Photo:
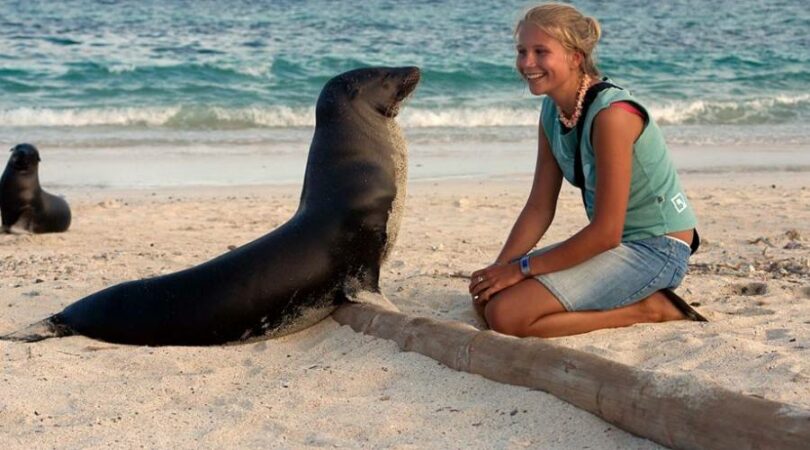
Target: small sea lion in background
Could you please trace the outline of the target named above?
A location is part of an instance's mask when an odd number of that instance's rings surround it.
[[[267,235],[198,266],[172,274],[115,285],[77,301],[59,313],[2,339],[29,341],[79,334],[110,342],[143,345],[211,345],[243,340],[253,337],[278,336],[308,327],[329,315],[341,303],[379,296],[379,267],[390,252],[398,231],[405,197],[407,148],[396,118],[402,101],[414,90],[421,76],[418,67],[357,69],[332,78],[323,89],[317,103],[315,133],[310,147],[299,208],[290,220]]]
[[[38,171],[40,156],[36,147],[30,144],[23,143],[15,146],[10,150],[12,154],[0,179],[0,212],[2,216],[2,228],[3,232],[20,231],[36,233],[62,232],[67,230],[71,222],[71,211],[66,201],[62,198],[51,194],[43,190],[40,185]]]

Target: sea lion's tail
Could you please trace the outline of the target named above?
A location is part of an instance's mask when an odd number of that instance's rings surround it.
[[[13,341],[31,343],[51,338],[55,338],[69,336],[76,333],[69,327],[62,323],[58,315],[55,315],[30,325],[27,327],[12,333],[0,337],[0,340]]]

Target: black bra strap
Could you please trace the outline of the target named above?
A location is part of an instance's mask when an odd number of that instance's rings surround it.
[[[574,185],[580,189],[583,202],[585,205],[585,186],[584,171],[582,165],[582,137],[584,129],[584,123],[589,108],[600,91],[612,87],[619,89],[622,88],[605,81],[601,81],[588,89],[583,100],[582,110],[579,121],[576,127],[577,137],[577,146],[574,152],[574,164],[575,174]]]

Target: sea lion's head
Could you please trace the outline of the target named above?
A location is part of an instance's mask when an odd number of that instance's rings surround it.
[[[16,171],[21,172],[36,170],[38,164],[41,160],[37,148],[31,144],[24,143],[16,145],[9,150],[12,154],[9,160],[8,165]]]
[[[373,67],[357,69],[341,74],[331,79],[324,87],[318,100],[316,113],[318,117],[335,117],[350,110],[358,111],[362,114],[375,114],[383,118],[395,118],[399,112],[401,103],[412,93],[420,79],[420,69],[416,67],[400,67],[396,68],[382,67]]]

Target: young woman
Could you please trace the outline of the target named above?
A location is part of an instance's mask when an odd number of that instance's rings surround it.
[[[585,113],[582,106],[588,90],[602,82],[593,54],[601,30],[596,20],[567,5],[547,4],[530,9],[516,27],[516,67],[533,95],[544,95],[539,130],[537,163],[531,193],[494,264],[472,273],[469,289],[475,306],[493,330],[510,335],[548,337],[576,334],[604,328],[628,326],[635,323],[677,320],[686,318],[662,290],[678,286],[686,272],[696,219],[683,191],[660,130],[643,106],[628,91],[615,86],[599,91]],[[563,177],[574,183],[578,150],[584,177],[583,199],[590,223],[566,241],[527,254],[542,237],[553,220]]]

